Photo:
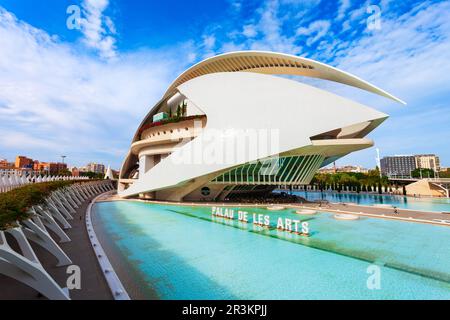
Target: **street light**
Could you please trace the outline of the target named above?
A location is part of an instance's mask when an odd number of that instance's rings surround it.
[[[63,165],[64,163],[64,159],[68,156],[62,155],[61,156]]]
[[[434,178],[435,180],[439,179],[439,172],[437,166],[436,160],[433,161],[434,167]]]
[[[379,148],[376,148],[377,158],[376,156],[376,161],[379,171],[380,180],[382,178],[381,165],[380,152]]]

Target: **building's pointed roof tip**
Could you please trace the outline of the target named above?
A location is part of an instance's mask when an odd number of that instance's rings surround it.
[[[310,59],[282,53],[263,51],[236,51],[222,54],[208,58],[194,65],[182,73],[171,85],[166,92],[164,96],[166,98],[175,91],[178,86],[194,78],[211,73],[226,72],[251,72],[269,74],[279,74],[303,76],[333,81],[351,86],[388,98],[404,105],[407,105],[404,101],[366,81],[356,76],[326,64]]]
[[[106,179],[113,180],[114,178],[110,165],[108,165],[108,167],[106,171],[104,179]]]

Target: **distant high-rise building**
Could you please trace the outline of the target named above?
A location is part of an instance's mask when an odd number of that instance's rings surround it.
[[[15,168],[18,169],[31,169],[33,168],[34,160],[24,156],[17,156],[15,160]]]
[[[11,163],[9,162],[5,159],[0,159],[0,169],[1,169],[5,170],[14,169],[14,163]]]
[[[67,164],[63,163],[44,162],[34,161],[34,167],[33,167],[35,171],[47,174],[53,175],[57,175],[61,173],[62,171],[66,171],[67,169]]]
[[[342,172],[359,173],[368,173],[369,170],[361,166],[355,165],[357,166],[352,165],[348,165],[346,166],[340,167],[335,170],[338,172]]]
[[[361,167],[363,166],[353,165],[345,165],[347,166],[335,167],[336,166],[322,168],[317,171],[320,173],[329,173],[327,174],[334,173],[368,173],[369,171],[368,169]]]
[[[422,169],[430,169],[436,172],[440,172],[440,161],[439,157],[434,154],[425,154],[421,155],[415,155],[416,167]]]
[[[380,160],[381,170],[382,174],[388,176],[410,176],[412,171],[416,169],[430,169],[436,172],[441,171],[440,165],[440,161],[439,157],[434,154],[421,154],[419,155],[391,156],[384,157]]]
[[[59,173],[63,172],[67,171],[67,164],[65,163],[59,162],[55,162],[57,163],[50,163],[51,173],[52,174],[61,174]]]
[[[86,171],[91,172],[98,173],[96,174],[103,173],[101,174],[105,173],[105,166],[103,164],[95,163],[88,163],[86,166]]]
[[[417,168],[415,156],[411,155],[406,155],[404,156],[393,156],[383,157],[380,161],[381,171],[383,175],[390,176],[410,176],[412,171],[413,171]]]
[[[72,167],[70,170],[72,174],[73,177],[79,177],[80,175],[80,170],[76,167]]]

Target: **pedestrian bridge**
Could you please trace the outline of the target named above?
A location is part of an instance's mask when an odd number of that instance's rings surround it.
[[[421,180],[430,181],[428,182],[437,183],[450,184],[450,178],[422,178],[424,179],[409,177],[411,176],[391,176],[387,178],[391,181],[396,181],[415,182]]]
[[[391,181],[399,182],[412,183],[420,181],[428,182],[433,185],[441,189],[445,192],[446,196],[446,197],[450,197],[450,178],[428,178],[422,179],[418,178],[406,177],[400,177],[396,176],[398,177],[389,177],[388,179]]]

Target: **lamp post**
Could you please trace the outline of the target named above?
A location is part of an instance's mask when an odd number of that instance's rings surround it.
[[[380,181],[382,177],[381,166],[380,152],[379,148],[376,148],[377,157],[376,158],[376,162],[378,166],[380,179]]]
[[[64,166],[64,159],[68,156],[62,155],[61,154],[62,162],[63,165],[61,169],[58,168],[58,170],[61,171],[57,173],[59,174],[61,172],[62,172],[63,169],[62,169]],[[64,174],[65,176],[65,173]]]
[[[433,162],[434,166],[434,178],[435,180],[439,179],[439,173],[436,162],[436,158]]]

